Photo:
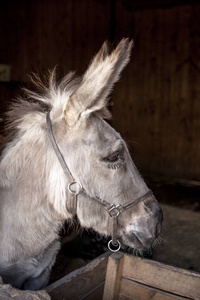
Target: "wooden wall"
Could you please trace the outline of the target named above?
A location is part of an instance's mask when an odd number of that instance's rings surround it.
[[[110,31],[110,1],[80,0],[33,0],[29,1],[23,0],[0,0],[0,31],[1,43],[4,47],[0,47],[0,60],[4,62],[12,65],[12,80],[26,82],[27,80],[27,73],[37,70],[42,73],[46,72],[49,68],[51,69],[58,65],[59,69],[65,72],[73,70],[83,71],[94,54],[106,38],[109,39]]]
[[[92,56],[97,52],[104,40],[108,39],[115,43],[125,36],[135,39],[135,45],[132,56],[132,61],[124,71],[120,81],[116,86],[112,98],[114,102],[113,111],[113,125],[122,135],[128,143],[132,156],[140,170],[143,174],[165,176],[188,179],[200,180],[200,52],[200,4],[183,5],[167,7],[151,7],[139,9],[132,4],[136,1],[120,0],[36,0],[32,1],[18,0],[0,0],[0,63],[9,63],[12,67],[11,79],[15,82],[28,82],[27,73],[37,70],[42,74],[56,65],[61,72],[65,72],[76,69],[79,75],[84,71]],[[5,102],[5,94],[0,86],[0,101]],[[10,89],[8,82],[6,89]]]
[[[187,179],[200,180],[200,17],[200,5],[187,5],[175,7],[132,11],[128,10],[122,5],[123,1],[118,1],[116,9],[116,37],[124,35],[133,37],[135,41],[135,46],[132,57],[132,61],[125,72],[120,84],[115,91],[115,96],[121,100],[116,102],[113,108],[114,118],[114,125],[122,134],[129,143],[134,157],[142,172],[154,175],[160,175]]]

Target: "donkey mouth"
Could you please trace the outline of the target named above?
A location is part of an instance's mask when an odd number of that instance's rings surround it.
[[[138,250],[142,250],[141,249],[150,247],[153,243],[155,239],[156,238],[150,237],[151,238],[146,238],[143,236],[136,233],[132,233],[127,235],[122,236],[122,240],[125,245]]]

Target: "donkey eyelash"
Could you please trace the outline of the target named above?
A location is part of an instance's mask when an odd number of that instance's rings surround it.
[[[121,164],[108,164],[108,168],[111,169],[116,170],[121,168],[122,167]]]
[[[121,147],[121,148],[109,155],[103,159],[107,164],[107,166],[108,168],[113,170],[124,169],[124,170],[126,169],[126,165],[124,157],[124,148]]]
[[[120,152],[118,151],[116,152],[115,152],[103,159],[105,160],[105,161],[110,163],[114,163],[120,160],[124,160],[123,152],[121,150]]]

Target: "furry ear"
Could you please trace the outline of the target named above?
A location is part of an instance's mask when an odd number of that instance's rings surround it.
[[[108,46],[106,42],[105,42],[100,50],[91,62],[90,66],[84,75],[81,82],[79,87],[66,103],[63,110],[63,115],[67,124],[70,126],[72,126],[81,118],[89,115],[94,112],[99,111],[106,107],[107,103],[107,98],[115,82],[118,81],[121,72],[130,60],[130,55],[133,42],[128,39],[122,39],[114,51],[109,54],[108,51]]]

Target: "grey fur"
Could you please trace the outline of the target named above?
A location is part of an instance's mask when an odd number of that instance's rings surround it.
[[[69,195],[67,189],[67,181],[56,157],[49,140],[46,128],[45,111],[51,108],[51,113],[54,134],[68,166],[75,179],[80,182],[90,196],[98,197],[112,203],[126,203],[144,194],[148,189],[132,161],[125,143],[119,134],[102,119],[106,116],[110,116],[106,107],[109,94],[124,67],[129,61],[132,44],[128,39],[123,39],[114,51],[109,54],[106,43],[92,61],[88,69],[82,78],[77,78],[71,73],[64,78],[59,85],[55,82],[55,69],[49,76],[49,86],[44,85],[37,76],[33,79],[40,92],[26,91],[27,99],[18,99],[13,105],[8,113],[8,127],[12,135],[2,154],[0,168],[1,191],[0,214],[0,274],[5,282],[19,288],[32,289],[41,289],[47,284],[50,271],[59,248],[58,235],[60,229],[65,221],[74,217],[69,211]],[[150,246],[160,231],[161,217],[161,212],[156,200],[153,196],[147,203],[143,202],[121,214],[119,218],[119,237],[124,244],[139,249]],[[92,228],[101,234],[108,236],[111,232],[111,220],[107,213],[98,204],[92,203],[86,198],[79,196],[78,200],[77,215],[83,227]],[[119,150],[124,155],[115,163],[108,162],[108,156]]]

